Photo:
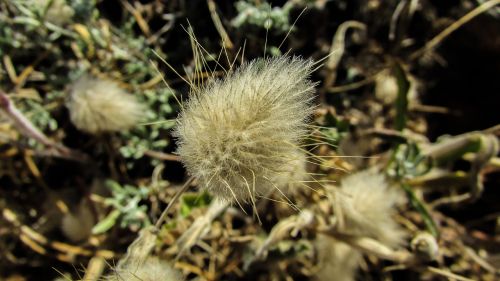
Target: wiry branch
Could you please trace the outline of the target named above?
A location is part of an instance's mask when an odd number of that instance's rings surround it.
[[[363,252],[374,255],[380,258],[393,261],[398,263],[405,264],[409,264],[413,263],[417,261],[417,257],[411,253],[405,250],[394,250],[390,248],[378,241],[374,239],[367,237],[363,237],[352,235],[345,234],[338,232],[332,231],[328,231],[324,233],[346,243],[355,248]]]
[[[25,136],[33,139],[49,148],[53,156],[58,157],[79,161],[88,161],[88,156],[83,153],[68,148],[61,144],[56,143],[51,140],[42,132],[27,118],[15,106],[6,93],[0,90],[0,108],[6,115],[15,127]]]

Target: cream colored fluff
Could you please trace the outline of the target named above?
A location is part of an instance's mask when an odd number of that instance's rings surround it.
[[[69,212],[64,215],[62,219],[61,225],[61,229],[63,233],[70,241],[75,242],[80,242],[88,238],[91,234],[92,228],[96,222],[89,205],[86,200],[82,200],[74,212]]]
[[[52,23],[58,25],[64,25],[70,23],[75,13],[74,9],[64,0],[21,0],[26,5],[30,8],[34,8],[40,11],[45,11],[44,20]]]
[[[318,258],[320,262],[318,271],[315,276],[315,280],[322,281],[351,281],[355,280],[356,271],[362,259],[362,255],[359,251],[344,243],[325,235],[318,235],[315,242],[315,245],[318,250]]]
[[[121,269],[117,269],[111,274],[106,277],[106,281],[181,281],[185,279],[180,272],[173,268],[171,264],[154,257],[149,257],[142,263],[133,268],[125,267]]]
[[[314,63],[298,58],[279,57],[268,59],[258,59],[244,65],[222,80],[215,80],[199,91],[194,92],[178,119],[176,134],[179,146],[178,152],[189,173],[198,179],[201,187],[210,190],[216,197],[226,200],[246,201],[255,199],[257,195],[267,194],[278,186],[285,184],[281,182],[284,176],[290,169],[290,163],[296,160],[297,147],[306,133],[306,123],[312,112],[311,99],[313,98],[314,84],[308,79]]]
[[[348,176],[343,179],[341,183],[341,192],[339,192],[338,204],[340,204],[345,221],[345,231],[351,234],[367,236],[375,239],[390,247],[395,248],[399,246],[403,243],[405,236],[405,232],[401,226],[394,220],[395,207],[405,202],[405,197],[403,192],[396,187],[390,187],[383,174],[375,170],[365,170]]]
[[[375,170],[365,170],[345,177],[341,183],[340,191],[335,191],[335,203],[340,211],[344,225],[340,230],[349,234],[371,237],[392,248],[397,248],[403,244],[406,236],[404,229],[394,220],[395,207],[405,202],[405,198],[403,192],[395,187],[390,187],[381,173]],[[321,235],[314,241],[318,251],[319,265],[319,270],[316,275],[316,280],[323,281],[337,280],[344,281],[355,281],[356,272],[362,259],[362,253],[347,244],[327,236]]]
[[[131,129],[143,119],[146,107],[138,101],[135,97],[118,86],[115,82],[84,75],[73,84],[69,95],[66,102],[72,123],[80,130],[94,134],[105,132],[113,132]]]

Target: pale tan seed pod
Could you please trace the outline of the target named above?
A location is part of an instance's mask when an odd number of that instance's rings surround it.
[[[377,76],[375,82],[375,88],[374,90],[376,98],[385,104],[390,104],[394,103],[397,97],[398,93],[398,86],[397,79],[392,75],[391,75],[390,71],[386,70]]]
[[[118,84],[112,81],[84,75],[75,82],[72,86],[68,97],[66,101],[66,105],[69,111],[72,123],[80,130],[93,134],[97,134],[105,132],[114,132],[128,130],[135,126],[144,118],[146,109],[144,105],[137,100],[138,99],[118,86]]]
[[[68,239],[73,242],[80,242],[88,238],[91,234],[92,228],[96,222],[90,206],[87,200],[82,200],[77,207],[73,212],[69,212],[64,215],[61,222],[61,230]]]
[[[412,240],[410,245],[413,252],[421,259],[427,261],[433,261],[438,259],[439,255],[439,245],[435,237],[429,233],[425,232],[421,232],[416,235]]]
[[[234,201],[245,201],[254,200],[256,196],[271,193],[280,183],[281,174],[289,172],[289,164],[295,160],[298,145],[307,133],[306,123],[312,112],[311,101],[313,97],[314,85],[309,79],[314,62],[295,57],[291,58],[286,56],[268,59],[258,59],[242,66],[222,80],[215,80],[200,90],[194,92],[179,116],[175,134],[178,139],[178,153],[189,173],[198,179],[201,187],[210,191],[219,199]]]
[[[388,70],[386,70],[379,74],[378,74],[375,80],[375,90],[374,88],[375,97],[384,104],[388,105],[392,105],[396,101],[398,94],[399,88],[397,78]],[[407,97],[408,101],[411,105],[415,104],[418,98],[418,93],[419,83],[415,77],[408,75],[408,79],[410,83],[410,86],[408,90]]]
[[[142,263],[135,266],[125,267],[117,269],[112,273],[105,278],[106,281],[180,281],[184,280],[182,273],[175,269],[173,267],[171,264],[158,258],[154,257],[147,257]]]
[[[109,281],[182,281],[184,278],[181,272],[173,268],[173,265],[169,262],[150,255],[155,245],[158,238],[155,228],[151,226],[141,230],[138,237],[131,243],[127,249],[127,254],[122,258],[118,262],[112,273],[104,277],[104,280]]]
[[[64,25],[70,23],[75,12],[73,8],[64,0],[25,0],[27,5],[34,7],[41,11],[45,11],[44,21],[45,20],[52,23],[58,25]]]
[[[347,244],[325,235],[319,234],[315,241],[315,246],[318,251],[319,269],[314,276],[314,280],[321,281],[329,281],[333,280],[338,281],[354,281],[358,267],[363,258],[361,253]]]

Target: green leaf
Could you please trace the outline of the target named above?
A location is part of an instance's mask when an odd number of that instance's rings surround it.
[[[105,181],[105,183],[106,187],[110,189],[113,194],[117,194],[122,193],[123,189],[121,185],[114,181],[109,179]]]
[[[92,233],[95,234],[101,234],[106,232],[110,229],[116,224],[117,220],[120,215],[120,211],[118,210],[113,210],[110,214],[92,228]]]
[[[410,83],[402,66],[397,62],[395,62],[392,69],[393,73],[397,80],[398,88],[398,95],[396,101],[396,111],[395,130],[402,131],[406,126],[408,110],[408,92],[410,87]]]
[[[428,231],[435,237],[439,237],[439,231],[437,226],[435,222],[432,218],[428,210],[424,204],[415,194],[410,186],[406,184],[401,184],[402,187],[406,192],[410,200],[412,207],[416,209],[420,214]]]

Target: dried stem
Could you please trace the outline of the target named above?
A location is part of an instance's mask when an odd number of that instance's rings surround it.
[[[233,49],[234,45],[228,35],[225,29],[219,16],[216,11],[216,5],[214,1],[212,0],[207,0],[207,4],[210,11],[210,14],[215,26],[217,31],[221,37],[225,48],[230,50]]]
[[[375,255],[377,257],[393,261],[398,263],[405,264],[412,264],[418,261],[417,257],[411,253],[405,250],[400,250],[396,251],[388,247],[380,242],[376,240],[371,238],[352,235],[338,232],[332,228],[328,228],[319,231],[336,239],[346,243],[359,250],[366,253]]]
[[[168,161],[173,161],[178,162],[180,161],[180,157],[178,155],[170,154],[162,152],[150,150],[148,150],[144,152],[144,155],[161,160]]]
[[[22,114],[22,112],[17,109],[11,100],[6,93],[0,90],[0,108],[6,115],[10,119],[13,124],[22,134],[26,136],[34,139],[52,150],[54,156],[83,162],[87,160],[88,156],[82,153],[68,148],[61,144],[56,143],[51,140],[42,132],[38,128],[34,126],[32,122]]]
[[[195,178],[194,177],[190,177],[183,186],[174,196],[162,213],[155,225],[156,230],[159,230],[165,219],[168,213],[168,212],[173,205],[180,197],[189,187],[192,182],[193,182]]]
[[[449,26],[427,43],[421,48],[415,52],[410,56],[410,60],[414,60],[420,57],[425,53],[433,49],[437,46],[447,37],[452,33],[479,15],[493,7],[500,4],[500,0],[490,0],[480,5]]]

